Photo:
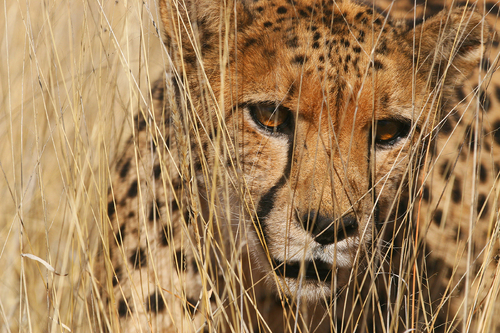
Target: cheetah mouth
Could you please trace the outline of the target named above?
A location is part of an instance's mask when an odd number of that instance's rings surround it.
[[[307,280],[318,282],[331,282],[333,274],[332,268],[332,264],[331,264],[319,259],[315,259],[314,261],[298,262],[285,262],[275,259],[275,269],[282,277],[296,279],[303,278]],[[303,269],[301,269],[303,265]]]

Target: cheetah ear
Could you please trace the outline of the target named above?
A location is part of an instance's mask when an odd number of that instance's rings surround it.
[[[165,31],[165,36],[164,41],[166,45],[171,46],[181,53],[185,61],[189,63],[195,61],[200,55],[204,57],[211,52],[218,56],[221,43],[227,30],[230,37],[234,34],[234,13],[237,12],[238,28],[248,25],[251,18],[247,11],[248,3],[252,0],[235,0],[231,1],[215,0],[160,0],[160,12]]]
[[[407,37],[413,42],[413,37],[415,37],[416,52],[414,57],[417,64],[418,71],[430,77],[433,87],[439,79],[444,78],[444,84],[461,84],[478,64],[483,55],[491,34],[488,26],[481,15],[466,8],[457,8],[451,11],[445,10],[412,29]]]

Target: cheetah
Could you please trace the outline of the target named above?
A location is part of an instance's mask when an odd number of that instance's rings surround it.
[[[493,260],[498,253],[498,185],[498,161],[493,160],[499,143],[496,121],[486,119],[478,126],[478,113],[462,111],[476,98],[463,92],[471,74],[483,63],[494,32],[477,11],[463,7],[441,11],[421,22],[394,19],[373,7],[348,1],[264,0],[253,1],[159,0],[165,50],[170,65],[151,90],[152,104],[134,117],[133,132],[112,174],[99,273],[101,324],[109,332],[297,332],[467,331],[481,315],[480,305],[497,300],[490,287],[498,282]],[[474,204],[450,209],[475,192],[473,180],[489,186],[484,198],[473,197]],[[445,237],[450,244],[461,238],[459,265],[454,265],[451,251],[442,247]],[[461,216],[467,208],[483,224],[480,235],[472,234],[471,222]],[[467,145],[477,164],[446,140],[454,135]],[[457,163],[467,163],[472,167],[471,188],[460,177]],[[476,282],[477,293],[459,294],[460,284],[470,287],[475,276],[490,282]],[[472,250],[470,237],[490,239],[487,246]],[[481,255],[473,273],[465,264]]]

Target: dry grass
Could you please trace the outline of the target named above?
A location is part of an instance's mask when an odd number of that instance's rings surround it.
[[[86,299],[95,289],[93,267],[102,233],[99,229],[105,224],[110,168],[131,130],[132,118],[139,106],[150,103],[147,92],[151,82],[158,78],[167,61],[162,53],[159,35],[160,22],[155,1],[98,1],[93,2],[67,1],[25,1],[3,0],[0,6],[0,51],[2,59],[0,68],[0,239],[0,332],[88,332],[99,327]],[[492,282],[480,299],[476,299],[474,279],[487,269],[480,266],[478,272],[464,276],[468,302],[482,303],[481,311],[475,314],[485,326],[484,333],[500,325],[495,306],[500,288],[500,275],[486,277]],[[494,178],[490,199],[491,246],[484,249],[490,259],[499,254],[493,252],[498,232],[498,178]],[[461,248],[465,256],[474,244],[470,241]],[[421,213],[430,221],[433,217],[430,210]],[[467,315],[470,304],[459,310]],[[421,232],[425,234],[427,225],[423,224]],[[450,193],[442,198],[449,201]],[[425,284],[424,279],[413,283]],[[444,190],[451,192],[451,186]]]
[[[138,105],[146,103],[149,72],[156,78],[164,65],[158,51],[159,47],[157,8],[155,2],[129,1],[4,1],[0,4],[0,49],[2,60],[0,64],[0,192],[3,199],[0,205],[0,264],[3,268],[0,273],[0,332],[30,332],[65,331],[64,326],[84,333],[93,324],[87,314],[86,299],[91,289],[89,270],[99,242],[97,227],[107,203],[108,170],[130,129],[130,120]],[[38,262],[21,254],[31,254],[50,264],[58,274],[53,274]]]

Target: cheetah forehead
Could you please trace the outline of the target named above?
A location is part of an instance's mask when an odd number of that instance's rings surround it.
[[[327,4],[258,2],[251,7],[253,20],[251,26],[244,26],[237,32],[237,47],[239,55],[244,54],[259,55],[261,59],[257,62],[262,66],[262,61],[278,63],[282,66],[305,65],[312,60],[316,65],[317,69],[322,70],[328,64],[336,67],[338,75],[344,76],[352,71],[360,73],[361,65],[369,63],[378,70],[385,68],[384,59],[392,56],[396,53],[404,53],[409,61],[412,57],[412,51],[405,39],[400,37],[409,30],[406,25],[394,22],[369,8],[350,3],[325,3]],[[390,43],[389,40],[400,40],[400,43]]]

